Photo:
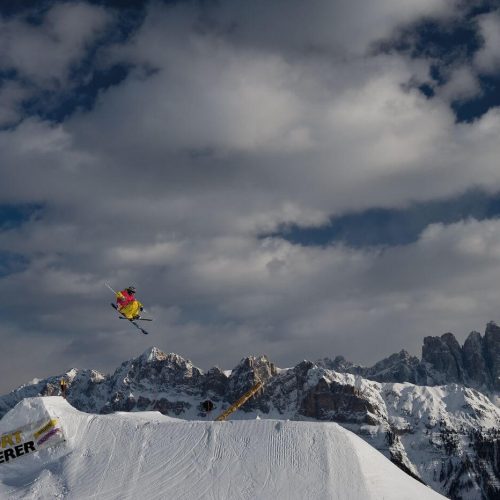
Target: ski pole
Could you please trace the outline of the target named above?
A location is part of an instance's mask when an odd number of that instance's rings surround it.
[[[117,292],[106,282],[104,282],[104,285],[108,288],[116,295],[117,295]]]

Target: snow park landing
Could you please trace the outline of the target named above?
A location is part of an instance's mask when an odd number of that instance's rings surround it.
[[[213,500],[232,499],[287,500],[291,499],[386,500],[430,500],[444,497],[407,475],[376,450],[354,434],[334,423],[302,422],[284,420],[190,421],[172,418],[156,412],[117,413],[106,415],[85,413],[77,410],[61,397],[26,398],[6,414],[0,422],[3,450],[14,450],[0,466],[0,498],[12,500],[69,499],[127,500],[144,499],[208,499]]]

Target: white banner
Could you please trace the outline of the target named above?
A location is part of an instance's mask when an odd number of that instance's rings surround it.
[[[3,434],[0,439],[0,464],[9,462],[21,456],[41,450],[45,448],[51,447],[65,441],[65,437],[58,418],[48,418],[37,422],[23,426],[11,432]]]

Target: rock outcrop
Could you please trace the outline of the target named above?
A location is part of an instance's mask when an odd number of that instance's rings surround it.
[[[490,378],[490,386],[496,391],[500,391],[500,327],[491,321],[487,326],[483,342],[484,344],[484,357],[486,365],[489,369],[488,371]]]
[[[492,394],[500,392],[500,327],[491,321],[487,325],[484,337],[476,331],[471,332],[461,347],[452,333],[446,333],[441,336],[425,336],[422,351],[422,359],[412,356],[404,350],[390,356],[370,367],[365,367],[353,364],[340,355],[333,359],[325,358],[317,361],[318,365],[326,368],[345,373],[350,373],[381,382],[406,382],[432,386],[453,383],[457,383],[480,390],[486,393]]]

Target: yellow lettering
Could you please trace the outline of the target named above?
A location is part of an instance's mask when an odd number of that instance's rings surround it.
[[[12,436],[10,435],[3,435],[1,439],[2,448],[4,448],[8,446],[14,446],[14,444],[12,440]]]
[[[15,436],[16,442],[17,444],[21,443],[22,439],[22,435],[21,431],[16,431],[12,434]]]

